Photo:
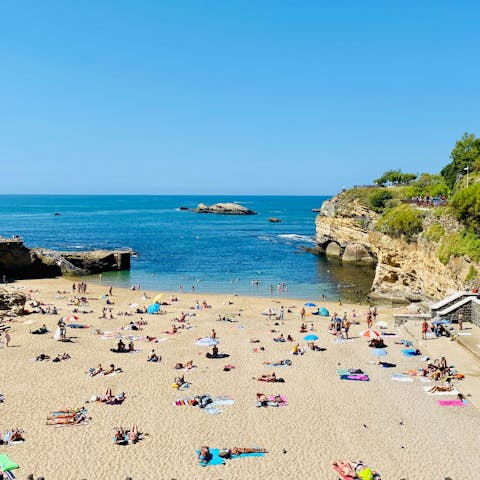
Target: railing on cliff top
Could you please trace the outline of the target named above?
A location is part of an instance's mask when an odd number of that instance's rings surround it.
[[[429,208],[442,207],[447,205],[447,201],[442,199],[421,200],[413,199],[403,199],[402,198],[401,203],[405,204],[414,205],[418,207],[425,208]]]

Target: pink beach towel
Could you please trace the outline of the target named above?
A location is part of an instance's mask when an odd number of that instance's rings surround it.
[[[456,399],[454,400],[437,400],[437,402],[439,405],[444,407],[449,406],[464,407],[468,405],[468,402]]]

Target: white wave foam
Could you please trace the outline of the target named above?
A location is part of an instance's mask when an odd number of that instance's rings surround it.
[[[287,240],[301,242],[315,243],[315,239],[313,237],[295,234],[281,234],[277,237]]]

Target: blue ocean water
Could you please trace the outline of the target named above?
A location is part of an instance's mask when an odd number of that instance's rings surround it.
[[[21,235],[27,246],[70,251],[129,247],[138,252],[138,256],[132,258],[131,272],[110,272],[103,275],[103,283],[121,286],[141,285],[146,289],[177,291],[180,285],[186,291],[215,292],[270,296],[270,284],[276,296],[278,283],[286,282],[288,292],[282,292],[281,296],[317,298],[323,294],[330,298],[364,299],[371,284],[373,269],[347,266],[301,251],[300,246],[314,246],[315,218],[312,208],[318,208],[327,197],[317,196],[217,196],[19,196],[0,196],[0,236]],[[179,206],[194,207],[201,202],[208,204],[219,202],[237,202],[259,213],[254,216],[229,216],[202,214],[179,210]],[[267,217],[279,217],[282,223],[270,223]],[[258,280],[259,286],[252,285],[252,280]],[[62,215],[54,216],[55,211]]]

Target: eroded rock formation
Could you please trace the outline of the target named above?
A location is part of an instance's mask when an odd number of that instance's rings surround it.
[[[354,201],[344,206],[337,196],[325,202],[316,220],[316,238],[320,251],[332,258],[351,263],[373,263],[376,267],[375,274],[370,295],[372,299],[379,298],[408,303],[413,301],[436,300],[463,288],[472,262],[466,257],[454,257],[445,265],[438,258],[438,244],[421,237],[415,241],[408,241],[403,238],[394,238],[375,230],[375,224],[379,217],[377,213]],[[447,234],[459,227],[451,219],[443,225]],[[427,224],[430,220],[428,216],[425,220]]]

